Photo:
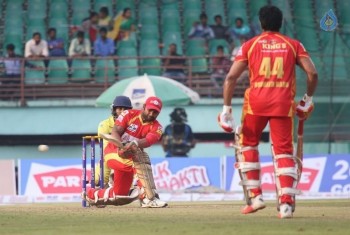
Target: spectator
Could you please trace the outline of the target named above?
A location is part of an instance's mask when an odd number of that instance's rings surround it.
[[[95,41],[94,46],[94,54],[97,56],[110,56],[114,55],[115,48],[113,39],[107,38],[107,32],[106,28],[102,28],[98,31],[100,32],[100,37]]]
[[[233,62],[239,51],[244,42],[246,42],[248,40],[247,37],[242,36],[241,38],[240,36],[240,43],[236,43],[236,45],[233,49],[231,55],[231,61]]]
[[[61,38],[56,38],[56,29],[54,28],[50,28],[48,31],[48,42],[49,55],[53,57],[59,57],[66,56],[66,53],[64,47],[64,40]]]
[[[132,32],[136,31],[135,21],[132,17],[132,13],[130,8],[125,8],[122,13],[117,15],[114,20],[113,25],[113,30],[108,33],[108,37],[114,40],[128,40]]]
[[[168,58],[167,56],[164,63],[165,71],[163,74],[164,77],[168,77],[176,80],[182,83],[184,83],[186,79],[185,73],[184,72],[183,67],[185,64],[185,59],[178,54],[177,53],[177,44],[173,43],[169,45],[168,54]],[[177,57],[179,58],[174,58]]]
[[[76,38],[74,38],[71,42],[69,49],[69,56],[72,57],[76,57],[89,56],[91,53],[91,47],[90,42],[89,40],[84,38],[84,32],[80,31],[78,31]]]
[[[109,10],[106,6],[100,8],[99,15],[98,26],[101,27],[109,28],[111,24],[111,17],[109,15]]]
[[[175,108],[170,115],[171,119],[171,124],[166,127],[162,139],[162,145],[163,149],[166,153],[166,157],[171,157],[175,156],[180,157],[187,157],[190,150],[195,146],[195,142],[193,133],[191,128],[187,123],[186,125],[187,119],[187,114],[183,108]]]
[[[211,80],[214,84],[216,88],[222,87],[223,82],[229,70],[231,65],[231,61],[224,55],[224,50],[223,46],[219,45],[217,48],[217,53],[213,59],[212,63],[213,67],[213,71],[211,76]]]
[[[98,28],[99,16],[97,12],[90,12],[90,16],[82,21],[82,29],[86,35],[88,33],[91,43],[95,42],[96,38],[97,38]]]
[[[235,26],[231,28],[230,32],[231,38],[234,42],[239,40],[241,36],[242,37],[249,37],[251,32],[250,27],[245,25],[242,18],[239,17],[235,19]]]
[[[235,59],[235,58],[238,54],[239,50],[240,50],[242,45],[249,39],[245,37],[241,37],[240,40],[240,44],[239,44],[232,50],[231,57],[231,62],[233,63]],[[237,80],[237,83],[243,83],[243,84],[248,86],[249,84],[249,74],[248,69],[245,69]]]
[[[33,38],[26,42],[25,47],[25,57],[32,58],[34,58],[47,57],[49,53],[48,52],[48,46],[46,41],[41,39],[41,35],[39,32],[35,32],[34,34],[33,32]]]
[[[214,17],[215,23],[215,25],[211,25],[210,27],[211,27],[214,33],[215,37],[215,39],[227,39],[227,35],[228,27],[222,25],[222,19],[221,15],[217,15]]]
[[[188,37],[191,38],[199,38],[210,39],[214,38],[214,33],[212,29],[207,25],[207,15],[204,13],[203,12],[200,16],[200,23],[198,22],[194,22],[193,26],[188,34]]]
[[[4,77],[10,80],[3,81],[3,84],[16,84],[20,83],[21,73],[21,67],[22,63],[21,56],[15,54],[15,47],[13,44],[9,44],[6,46],[7,54],[7,58],[10,58],[8,59],[4,59],[1,61],[5,66]],[[25,62],[25,66],[33,68],[34,68],[38,67],[27,62]]]

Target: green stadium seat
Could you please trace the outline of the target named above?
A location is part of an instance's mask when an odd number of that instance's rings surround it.
[[[68,18],[68,13],[69,15],[68,8],[68,3],[65,1],[51,1],[49,11],[49,17],[52,18]]]
[[[350,9],[350,2],[345,0],[346,1],[343,1],[339,0],[341,1],[336,1],[337,3],[337,7],[339,14],[338,18],[338,22],[341,22],[343,24],[350,24],[350,13],[349,15]]]
[[[88,17],[88,13],[85,11],[81,11],[80,9],[73,11],[72,20],[72,24],[75,25],[81,25],[81,24],[83,20],[84,19]]]
[[[211,25],[215,24],[215,19],[213,18],[217,15],[222,15],[220,16],[224,19],[225,18],[224,1],[222,0],[205,0],[205,7],[208,18],[208,24]]]
[[[224,47],[224,52],[225,54],[229,54],[229,46],[226,40],[222,39],[211,39],[209,42],[209,54],[211,55],[215,55],[217,52],[217,47],[220,45]]]
[[[335,10],[333,2],[326,0],[315,0],[315,6],[316,17],[318,23],[325,14],[327,12],[331,9]]]
[[[180,15],[178,10],[168,9],[170,10],[163,10],[161,14],[161,19],[162,27],[164,28],[168,26],[169,25],[180,25]]]
[[[120,58],[118,61],[118,76],[119,80],[136,76],[138,76],[138,67],[137,59],[124,59]]]
[[[159,58],[160,55],[158,44],[158,40],[142,40],[140,44],[140,55],[141,57],[145,56],[149,56],[158,57],[158,58],[141,58],[140,60],[141,70],[141,74],[148,73],[146,74],[153,75],[160,75],[161,73],[161,62]],[[151,66],[155,68],[142,68],[145,66]]]
[[[22,11],[24,0],[9,0],[11,1],[7,1],[6,6],[6,15],[10,15],[11,17],[12,13],[22,13]]]
[[[245,8],[240,8],[236,7],[234,8],[230,8],[230,10],[228,12],[228,22],[230,27],[235,25],[235,19],[241,17],[246,25],[248,23],[248,19],[247,15],[246,10]]]
[[[51,84],[64,84],[68,82],[68,65],[66,60],[50,60],[48,67],[48,83]]]
[[[144,6],[145,7],[140,6],[140,9],[142,9],[139,13],[139,21],[142,26],[149,25],[158,25],[158,11],[156,7],[152,7]]]
[[[69,26],[67,18],[51,18],[50,17],[48,26],[51,27],[56,28],[57,32],[57,36],[58,38],[62,38],[66,41],[68,41],[69,37],[69,32],[68,34],[69,28]]]
[[[99,83],[104,83],[106,80],[106,76],[107,78],[107,82],[112,83],[116,82],[115,81],[115,68],[114,61],[112,60],[107,60],[99,59],[96,61],[95,68],[95,81]]]
[[[207,72],[208,70],[208,65],[206,57],[205,59],[204,57],[206,53],[205,48],[205,40],[201,39],[192,39],[187,41],[186,46],[186,55],[189,56],[202,56],[202,58],[200,58],[188,59],[189,63],[192,67],[192,72],[197,73]]]
[[[71,80],[72,82],[77,81],[77,82],[86,81],[90,81],[91,79],[91,64],[89,59],[76,59],[72,60],[72,75]]]
[[[34,68],[26,67],[25,70],[25,84],[44,84],[45,82],[44,67],[44,63],[43,61],[35,60],[27,60],[27,62],[31,64],[39,67],[40,66],[42,68]]]
[[[46,38],[46,30],[45,26],[40,26],[42,27],[36,26],[31,26],[27,27],[27,28],[25,40],[27,41],[31,39],[33,35],[33,33],[38,32],[41,34],[41,38],[44,39]]]
[[[98,12],[99,11],[101,7],[106,7],[111,11],[113,7],[113,2],[110,0],[95,0],[95,10]]]
[[[88,17],[89,11],[91,8],[91,3],[90,1],[82,0],[71,0],[71,6],[73,10],[73,17],[76,11],[85,12],[85,17]]]
[[[163,55],[167,55],[168,53],[168,48],[170,44],[175,43],[177,46],[177,53],[181,55],[183,54],[182,42],[181,33],[179,32],[169,32],[171,31],[163,33]]]
[[[137,52],[136,48],[130,47],[120,47],[117,51],[116,55],[123,57],[135,57],[137,56]]]
[[[185,9],[183,17],[184,17],[184,35],[187,40],[188,34],[189,33],[192,27],[194,22],[199,21],[200,13],[201,15],[201,10],[187,10]]]
[[[135,18],[136,18],[135,15],[135,1],[125,0],[118,0],[116,6],[117,13],[123,12],[122,11],[126,8],[130,8],[132,13],[132,17]]]
[[[24,47],[22,40],[22,35],[12,35],[7,34],[3,35],[5,36],[3,44],[3,50],[6,54],[6,46],[11,43],[12,44],[14,44],[15,48],[15,50],[16,54],[21,55],[23,55]]]
[[[174,10],[179,11],[179,6],[178,1],[168,0],[169,1],[163,0],[162,1],[160,7],[162,14],[164,10]]]
[[[4,33],[6,35],[18,35],[22,36],[23,34],[23,22],[22,18],[14,18],[10,20],[5,20],[5,24]],[[12,30],[15,29],[17,30]]]
[[[183,8],[189,10],[201,10],[202,6],[201,0],[183,0]]]
[[[158,40],[159,38],[159,33],[158,26],[153,24],[151,25],[143,25],[140,30],[140,35],[142,39],[153,39]]]
[[[29,20],[34,19],[42,19],[46,18],[47,14],[46,15],[47,8],[47,4],[46,0],[41,0],[43,1],[38,0],[40,1],[30,1],[28,2],[27,17]]]
[[[140,60],[141,70],[141,74],[146,74],[150,75],[159,76],[161,75],[161,62],[159,58],[149,58],[147,59],[142,59]]]
[[[119,41],[117,44],[117,53],[119,56],[118,51],[128,48],[134,49],[136,52],[136,46],[137,46],[135,42],[136,41],[130,40],[121,40],[123,41]],[[132,57],[134,55],[133,53]]]
[[[250,18],[254,18],[254,17],[258,16],[258,11],[259,13],[260,8],[268,4],[268,1],[266,0],[261,0],[257,1],[252,1],[248,2],[251,4],[248,4],[250,13]]]

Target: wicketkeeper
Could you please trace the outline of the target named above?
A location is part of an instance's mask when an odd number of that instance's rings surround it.
[[[232,112],[231,103],[236,82],[242,72],[248,67],[250,76],[250,86],[245,92],[242,116],[242,125],[239,133],[239,151],[235,167],[240,173],[242,179],[241,184],[243,188],[247,205],[240,211],[244,214],[252,213],[266,207],[262,195],[260,173],[260,165],[258,147],[261,135],[265,127],[269,122],[274,155],[277,194],[279,214],[279,218],[292,218],[295,202],[295,195],[299,192],[296,187],[300,176],[298,160],[293,154],[293,122],[295,111],[294,99],[296,91],[295,65],[299,65],[307,74],[307,86],[306,93],[296,108],[298,116],[304,120],[308,117],[313,109],[312,97],[316,88],[318,77],[316,69],[306,50],[300,42],[279,33],[283,18],[281,10],[273,6],[266,6],[259,9],[259,19],[263,33],[244,43],[238,53],[224,83],[223,93],[224,103],[223,110],[219,117],[219,123],[225,131],[232,132],[235,128]]]
[[[125,146],[119,148],[110,141],[105,150],[105,156],[107,159],[107,166],[114,170],[114,185],[106,189],[90,189],[84,197],[90,204],[101,205],[120,205],[127,204],[138,198],[140,199],[141,207],[148,207],[155,208],[166,207],[167,203],[159,199],[156,189],[151,166],[150,158],[144,149],[151,146],[160,140],[162,133],[162,127],[156,119],[160,112],[162,107],[162,101],[156,97],[149,97],[146,101],[142,110],[133,110],[135,109],[126,110],[116,119],[115,124],[112,130],[112,136],[120,142],[125,143]],[[134,173],[134,168],[141,184],[140,187],[136,187],[130,190],[133,181]]]

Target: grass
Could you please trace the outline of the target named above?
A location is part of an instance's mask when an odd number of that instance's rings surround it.
[[[104,234],[140,234],[144,235],[153,234],[175,235],[204,234],[212,235],[229,234],[252,234],[257,235],[272,234],[315,234],[319,235],[326,234],[348,234],[350,230],[350,200],[322,200],[320,201],[299,201],[293,219],[284,220],[278,219],[274,202],[269,202],[267,208],[254,214],[242,216],[239,212],[242,203],[234,202],[172,203],[168,208],[152,209],[139,208],[136,203],[122,207],[90,208],[81,208],[79,204],[35,204],[0,206],[0,234],[87,234],[91,235]]]

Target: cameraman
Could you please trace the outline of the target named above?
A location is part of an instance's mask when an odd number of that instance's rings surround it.
[[[166,153],[166,157],[188,157],[187,155],[191,148],[195,147],[195,142],[191,127],[184,122],[187,122],[187,114],[183,108],[175,108],[170,115],[171,119],[171,124],[166,127],[163,134],[162,143],[163,149]]]

